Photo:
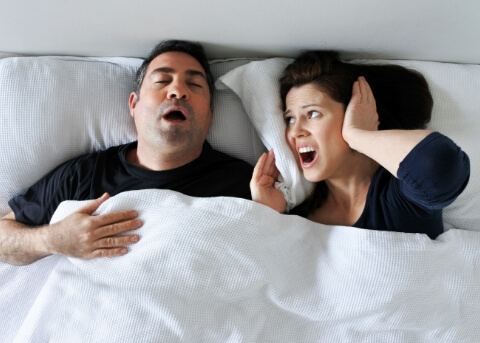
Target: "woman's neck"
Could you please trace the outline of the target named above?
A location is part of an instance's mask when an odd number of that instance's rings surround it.
[[[325,180],[328,191],[327,197],[320,207],[312,214],[308,218],[316,222],[332,225],[345,225],[352,226],[360,217],[365,207],[368,192],[373,176],[380,166],[374,161],[364,156],[364,158],[358,159],[356,164],[350,166],[350,172],[341,177]]]

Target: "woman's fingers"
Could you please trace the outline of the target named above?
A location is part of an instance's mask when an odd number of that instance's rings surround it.
[[[358,87],[361,99],[363,101],[367,103],[375,103],[375,99],[373,95],[373,92],[369,84],[363,76],[358,77]]]
[[[252,179],[256,180],[260,179],[264,172],[264,169],[265,165],[268,155],[265,153],[263,153],[258,160],[254,168],[252,176]]]
[[[258,179],[265,175],[274,177],[278,172],[278,171],[275,165],[275,156],[273,150],[270,150],[268,153],[264,153],[261,155],[254,168],[253,174],[253,178]]]
[[[264,168],[265,172],[263,173],[272,176],[274,176],[277,171],[277,169],[275,163],[275,157],[273,149],[271,149],[268,154],[266,160]]]

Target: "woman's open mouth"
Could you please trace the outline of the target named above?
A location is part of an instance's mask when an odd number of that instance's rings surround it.
[[[301,147],[297,149],[299,150],[298,151],[302,167],[307,168],[312,165],[315,161],[317,157],[317,152],[311,147]]]

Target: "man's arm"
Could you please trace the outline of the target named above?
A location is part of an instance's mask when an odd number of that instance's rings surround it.
[[[136,219],[138,215],[136,211],[122,211],[99,215],[92,215],[105,200],[110,196],[106,193],[99,198],[94,200],[57,223],[34,228],[17,222],[12,211],[0,219],[0,260],[15,265],[26,265],[52,254],[56,254],[85,259],[89,259],[97,257],[118,256],[127,253],[126,245],[136,243],[139,239],[138,234],[132,234],[116,236],[121,233],[139,228],[142,224],[141,220]]]

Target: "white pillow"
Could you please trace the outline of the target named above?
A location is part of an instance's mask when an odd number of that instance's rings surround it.
[[[471,176],[468,186],[455,202],[444,210],[444,219],[447,229],[452,227],[480,231],[480,212],[478,208],[480,204],[480,148],[478,150],[480,126],[480,65],[451,64],[434,62],[395,60],[354,60],[360,63],[394,63],[422,72],[429,84],[434,101],[433,115],[429,127],[450,137],[469,155],[471,163]],[[285,125],[283,121],[279,93],[279,80],[284,68],[293,60],[288,58],[273,58],[249,63],[233,70],[220,78],[217,83],[231,88],[241,99],[248,114],[267,148],[274,147],[277,158],[277,166],[285,179],[285,184],[296,196],[297,202],[301,202],[308,189],[300,180],[299,171],[284,138]]]
[[[251,165],[255,165],[258,159],[265,149],[254,126],[252,124],[238,96],[230,89],[217,89],[214,98],[214,121],[207,137],[210,144],[217,149],[233,156],[248,161]],[[213,77],[216,79],[227,72],[250,61],[246,59],[236,59],[227,61],[211,61],[210,66]]]
[[[133,88],[134,73],[143,60],[124,58],[38,57],[17,57],[0,58],[0,216],[9,212],[8,200],[20,193],[61,162],[80,154],[136,140],[136,134],[133,121],[129,114],[128,97]],[[214,122],[207,138],[213,147],[254,164],[265,149],[238,98],[230,89],[218,91],[214,101]],[[212,63],[212,74],[216,77],[249,60]]]
[[[218,89],[230,88],[239,96],[245,109],[257,131],[263,143],[269,150],[273,148],[276,159],[276,164],[283,178],[275,185],[284,195],[287,202],[287,211],[304,201],[306,197],[311,191],[313,185],[305,179],[297,166],[293,155],[285,139],[285,125],[279,92],[279,79],[284,69],[293,60],[286,58],[273,58],[262,61],[254,61],[239,67],[229,72],[218,79],[216,84]]]

